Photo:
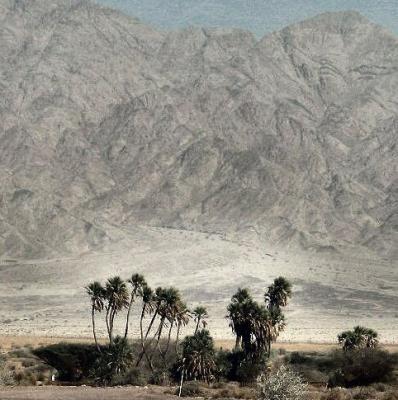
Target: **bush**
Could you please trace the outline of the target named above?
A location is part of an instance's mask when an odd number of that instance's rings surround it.
[[[33,354],[58,371],[58,377],[60,381],[75,382],[89,377],[92,370],[101,354],[97,350],[95,345],[62,343],[43,347],[33,350]]]
[[[376,383],[371,386],[378,392],[386,392],[387,390],[387,389],[386,385],[380,382]]]
[[[110,347],[104,348],[100,354],[96,359],[93,367],[89,375],[94,378],[96,382],[102,385],[106,385],[111,384],[115,380],[121,379],[126,372],[132,367],[133,361],[133,350],[125,338],[116,337]]]
[[[309,357],[303,353],[297,352],[292,352],[287,359],[291,364],[304,364],[309,363],[310,359],[311,361],[310,357]]]
[[[7,354],[11,358],[28,358],[32,357],[32,350],[29,348],[15,348]]]
[[[260,374],[264,372],[267,360],[266,355],[259,356],[255,358],[247,357],[243,351],[238,351],[235,350],[231,351],[219,351],[215,359],[216,361],[216,378],[219,380],[235,381],[240,383],[243,385],[249,385],[255,382]]]
[[[236,381],[240,382],[243,385],[249,385],[255,383],[260,374],[264,372],[266,365],[265,359],[257,359],[253,360],[249,359],[244,359],[238,366],[236,370]]]
[[[134,386],[145,386],[148,382],[148,377],[144,375],[141,369],[134,367],[132,367],[123,374],[119,375],[118,375],[112,380],[111,384],[115,386],[131,385]]]
[[[11,386],[15,385],[15,376],[13,372],[8,369],[6,365],[1,365],[0,368],[0,386]]]
[[[231,351],[226,351],[221,349],[216,353],[215,360],[216,367],[215,370],[215,378],[219,381],[234,380],[231,377],[231,372],[233,368],[233,356]]]
[[[36,365],[36,361],[31,359],[24,359],[21,363],[24,368],[26,368],[31,367]]]
[[[382,400],[398,400],[398,393],[394,391],[394,392],[383,393],[385,394],[383,395]]]
[[[352,400],[352,396],[351,395],[346,389],[338,388],[334,388],[326,394],[324,394],[321,398],[321,400]]]
[[[341,352],[339,360],[340,364],[339,369],[334,372],[330,377],[329,382],[330,386],[343,386],[347,387],[362,386],[366,386],[376,382],[386,381],[392,378],[392,374],[394,370],[395,362],[393,357],[388,352],[372,348],[367,348]]]
[[[199,384],[199,382],[195,381],[188,381],[183,384],[183,386],[181,392],[181,397],[197,397],[203,394],[203,392]],[[178,387],[176,390],[175,395],[179,395],[180,388]]]
[[[377,393],[375,389],[370,387],[361,387],[353,393],[353,399],[356,400],[368,400],[375,397],[376,393]]]
[[[288,369],[286,366],[282,365],[279,369],[266,375],[262,374],[258,381],[258,398],[261,400],[303,400],[306,386],[302,381],[299,375]]]
[[[222,389],[212,396],[212,398],[223,399],[252,399],[255,397],[253,391],[253,389],[247,388],[243,388],[233,384],[229,384],[224,388]]]
[[[166,368],[159,368],[154,371],[151,376],[150,381],[151,384],[162,386],[167,386],[171,384],[172,380],[173,380],[169,370]],[[180,374],[179,377],[178,382],[180,378]]]

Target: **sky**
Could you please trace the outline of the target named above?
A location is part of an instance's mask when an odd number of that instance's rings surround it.
[[[377,23],[398,34],[398,0],[96,0],[100,3],[123,11],[138,18],[144,22],[163,29],[173,29],[192,25],[208,27],[234,27],[252,31],[260,37],[267,33],[280,29],[290,24],[327,11],[355,10]]]

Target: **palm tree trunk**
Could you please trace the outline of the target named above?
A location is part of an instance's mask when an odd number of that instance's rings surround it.
[[[92,309],[92,325],[93,335],[95,343],[96,346],[98,351],[101,352],[101,350],[99,346],[96,334],[95,316],[95,308],[93,304]]]
[[[235,350],[239,350],[241,346],[241,337],[242,336],[238,335],[236,336],[235,349]]]
[[[150,331],[151,331],[153,324],[157,316],[158,312],[157,310],[156,310],[149,325],[145,336],[145,340],[146,340],[148,336]]]
[[[106,308],[106,315],[105,317],[106,321],[106,325],[109,339],[111,345],[112,340],[111,335],[111,333],[109,319],[110,310],[110,306],[109,304]]]
[[[152,351],[151,355],[148,355],[148,350],[150,350],[152,344],[158,335],[160,328],[160,324],[154,335],[147,345],[145,345],[145,347],[143,351],[142,351],[136,364],[137,366],[139,365],[144,355],[153,373],[154,369],[152,361],[154,351],[156,347],[156,344]]]
[[[164,362],[169,349],[171,339],[171,335],[174,324],[174,321],[172,321],[170,325],[170,329],[169,329],[167,342],[165,350],[163,354],[163,356]]]
[[[126,323],[124,337],[124,339],[126,339],[128,334],[129,326],[129,322],[130,316],[132,305],[134,301],[134,296],[132,292],[127,314],[126,321]]]
[[[199,328],[200,320],[200,316],[197,321],[197,322],[194,334],[196,334]]]
[[[138,366],[141,360],[143,355],[145,352],[145,343],[143,331],[143,321],[145,314],[146,308],[146,304],[144,303],[141,314],[140,319],[140,333],[141,347],[142,347],[140,356],[136,363],[136,366]]]
[[[162,317],[161,319],[159,328],[157,338],[155,347],[158,348],[159,353],[162,355],[162,351],[161,349],[160,342],[161,336],[165,322],[165,317]],[[152,356],[153,358],[153,354],[152,352]]]
[[[179,342],[179,338],[181,326],[181,324],[182,323],[178,322],[177,329],[176,339],[175,346],[175,352],[177,356],[179,353],[179,346],[178,348]]]
[[[110,340],[110,344],[114,343],[113,342],[113,337],[114,321],[116,314],[116,309],[117,308],[113,307],[110,313],[109,321],[109,325],[110,329],[109,332]]]
[[[158,311],[156,310],[147,329],[147,331],[143,340],[142,341],[142,350],[137,361],[136,366],[138,366],[142,360],[144,354],[149,363],[151,363],[151,362],[148,357],[146,352],[146,348],[145,343],[149,334],[151,330],[158,313]],[[149,344],[151,344],[153,340],[154,339],[152,339]],[[155,337],[157,333],[156,331],[155,335]],[[141,322],[142,324],[142,319]]]

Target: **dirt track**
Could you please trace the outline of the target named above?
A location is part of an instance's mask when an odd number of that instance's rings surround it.
[[[163,393],[161,388],[150,387],[146,389],[133,387],[117,388],[106,388],[108,389],[85,387],[66,387],[48,386],[46,387],[25,387],[6,389],[0,389],[0,399],[3,400],[162,400],[173,399],[174,397]]]

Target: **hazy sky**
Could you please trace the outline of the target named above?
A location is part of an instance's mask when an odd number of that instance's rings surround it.
[[[398,0],[96,0],[101,3],[124,11],[154,25],[164,28],[172,28],[190,25],[205,26],[220,26],[237,27],[250,30],[261,36],[265,33],[279,29],[289,24],[326,11],[357,10],[373,21],[385,26],[398,34]]]

